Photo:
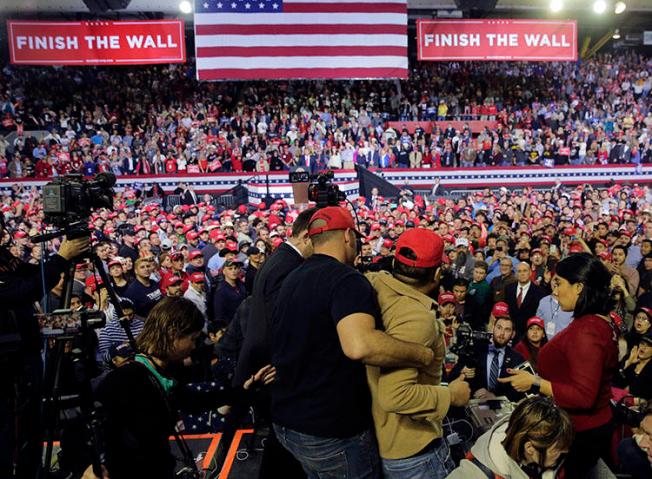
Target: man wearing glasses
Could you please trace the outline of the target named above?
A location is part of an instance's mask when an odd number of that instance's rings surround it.
[[[633,437],[624,439],[620,444],[618,448],[618,455],[620,460],[622,472],[629,475],[634,479],[643,479],[652,477],[652,404],[648,404],[643,413],[643,417],[636,432]]]

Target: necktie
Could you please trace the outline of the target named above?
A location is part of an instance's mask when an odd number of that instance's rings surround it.
[[[497,381],[499,374],[500,367],[499,366],[499,350],[494,347],[491,344],[488,351],[493,352],[493,358],[490,370],[490,374],[488,386],[490,391],[494,392],[497,385]]]
[[[519,289],[517,297],[517,307],[521,308],[520,307],[522,303],[523,295],[523,291],[522,287],[519,286],[518,290]]]

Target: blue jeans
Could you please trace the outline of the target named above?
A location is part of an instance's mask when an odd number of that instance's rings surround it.
[[[385,479],[443,479],[449,475],[455,467],[447,444],[443,439],[440,444],[419,455],[404,459],[382,459],[382,466]]]
[[[372,430],[367,430],[359,435],[348,438],[325,438],[305,434],[274,424],[274,430],[279,441],[301,464],[309,479],[380,479],[380,465],[376,440]]]

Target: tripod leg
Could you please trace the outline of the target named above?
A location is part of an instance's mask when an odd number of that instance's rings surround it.
[[[54,370],[48,375],[52,378],[49,390],[49,394],[44,395],[43,408],[43,415],[46,424],[45,439],[46,446],[43,473],[43,478],[47,479],[50,475],[54,435],[56,429],[59,422],[59,392],[61,368],[64,355],[65,340],[56,340],[54,351],[54,358],[47,363],[54,364]],[[46,369],[52,369],[51,367]]]

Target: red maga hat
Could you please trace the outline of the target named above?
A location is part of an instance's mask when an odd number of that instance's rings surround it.
[[[545,324],[543,319],[537,316],[534,316],[527,320],[527,328],[534,325],[539,326],[540,328],[545,330]]]
[[[438,299],[438,304],[441,306],[446,305],[444,304],[456,303],[455,297],[452,293],[448,292],[444,292],[439,294]]]
[[[509,308],[506,302],[498,302],[494,304],[491,314],[496,318],[506,317],[510,316],[509,312]]]
[[[194,251],[190,251],[188,255],[188,260],[190,261],[198,257],[202,256],[202,252],[199,250],[192,250]]]
[[[398,239],[396,246],[396,252],[395,256],[396,260],[408,266],[423,268],[428,268],[437,266],[441,263],[444,246],[443,240],[439,235],[432,231],[424,228],[413,228],[402,234]],[[416,255],[416,259],[410,259],[400,253],[402,248],[409,248]]]
[[[316,235],[329,231],[351,229],[358,237],[362,238],[364,236],[357,230],[352,216],[345,208],[334,206],[318,209],[311,218],[311,223],[320,220],[326,222],[323,226],[315,228],[311,228],[308,233],[310,237]]]
[[[205,277],[204,273],[199,272],[195,272],[190,275],[189,280],[194,283],[203,282],[205,282]]]

